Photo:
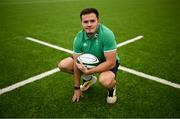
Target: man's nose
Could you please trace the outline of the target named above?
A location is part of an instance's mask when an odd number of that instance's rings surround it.
[[[91,26],[91,22],[88,22],[88,26]]]

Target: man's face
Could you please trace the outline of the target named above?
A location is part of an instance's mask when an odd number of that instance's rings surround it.
[[[96,32],[98,25],[99,22],[95,14],[93,13],[88,14],[82,15],[81,20],[82,18],[81,23],[83,28],[90,37],[92,35]]]

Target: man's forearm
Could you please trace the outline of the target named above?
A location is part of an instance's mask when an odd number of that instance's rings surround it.
[[[80,87],[80,81],[81,73],[79,69],[77,67],[76,63],[77,57],[80,55],[73,54],[74,64],[73,68],[74,66],[74,86],[76,87]]]
[[[74,66],[74,86],[76,87],[80,87],[80,78],[81,74],[79,70],[78,70],[76,66]]]
[[[90,72],[93,73],[103,72],[111,69],[116,65],[116,49],[115,51],[109,52],[105,52],[104,55],[106,59],[105,61],[100,64],[96,67],[92,69],[90,69]]]
[[[117,61],[111,62],[106,61],[104,62],[103,62],[96,67],[91,69],[90,70],[91,73],[96,73],[106,71],[111,69],[115,66],[116,62]]]

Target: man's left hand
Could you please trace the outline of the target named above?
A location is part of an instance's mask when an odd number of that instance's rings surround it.
[[[90,74],[90,73],[87,67],[85,67],[85,64],[84,66],[82,62],[79,63],[81,64],[77,63],[76,64],[77,66],[79,70],[80,70],[85,74]]]

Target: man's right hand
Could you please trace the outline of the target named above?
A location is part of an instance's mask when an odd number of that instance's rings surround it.
[[[76,89],[75,88],[74,93],[72,100],[74,102],[79,102],[80,98],[82,94],[82,91],[80,89]]]

